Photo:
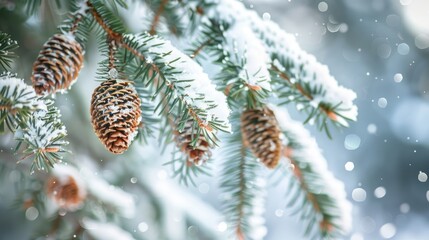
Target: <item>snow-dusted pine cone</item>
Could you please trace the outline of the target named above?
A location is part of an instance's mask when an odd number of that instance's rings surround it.
[[[33,65],[32,82],[34,88],[37,94],[41,95],[53,93],[59,91],[68,89],[76,80],[80,71],[83,66],[83,48],[73,37],[61,34],[56,34],[48,40],[44,45]]]
[[[98,137],[110,152],[117,154],[121,154],[128,149],[129,145],[137,134],[137,130],[141,120],[141,110],[140,106],[141,102],[132,82],[119,80],[107,80],[94,90],[91,103],[91,118],[93,127]]]
[[[211,152],[209,143],[206,140],[204,136],[200,134],[194,146],[192,142],[193,138],[197,137],[196,129],[192,127],[193,121],[192,119],[186,122],[183,131],[179,132],[180,131],[175,131],[175,140],[178,147],[187,157],[187,164],[193,164],[198,166],[206,162],[211,156]]]
[[[86,198],[86,187],[79,174],[74,168],[68,166],[62,165],[57,165],[53,170],[53,174],[46,183],[46,193],[49,198],[59,207],[66,210],[71,211],[76,210],[83,202]]]
[[[281,155],[282,144],[280,137],[280,130],[278,123],[272,110],[266,107],[259,109],[249,109],[243,112],[241,118],[242,125],[241,128],[244,142],[245,142],[254,154],[257,157],[269,168],[273,168],[277,166]]]

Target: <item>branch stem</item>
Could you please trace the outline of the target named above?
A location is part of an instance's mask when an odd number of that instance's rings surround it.
[[[292,83],[288,75],[287,75],[279,69],[274,65],[271,65],[271,69],[276,72],[279,76],[281,78],[287,81],[290,85],[296,89],[305,97],[310,101],[314,99],[312,95],[309,93],[303,88],[301,84],[297,83]],[[326,114],[328,118],[329,118],[334,121],[337,121],[337,115],[331,110],[325,106],[321,105],[319,105],[318,108]]]
[[[301,186],[301,187],[307,194],[307,198],[313,206],[315,210],[317,212],[322,214],[323,218],[321,222],[320,223],[321,227],[323,225],[328,225],[329,220],[326,220],[321,211],[320,205],[317,200],[315,194],[311,193],[303,176],[303,174],[300,168],[299,169],[299,165],[293,158],[293,149],[290,147],[286,146],[283,151],[283,155],[288,159],[293,166],[293,173],[299,182]]]
[[[198,55],[199,55],[203,48],[208,45],[214,40],[211,39],[209,39],[207,40],[200,45],[197,49],[195,49],[191,55],[192,60],[193,59]]]
[[[237,206],[239,213],[236,232],[237,238],[237,239],[242,240],[246,239],[245,238],[241,225],[244,214],[243,210],[245,199],[243,188],[244,190],[246,187],[246,180],[244,174],[244,169],[243,169],[245,164],[246,150],[245,144],[243,143],[240,150],[241,155],[240,162],[240,181],[239,186],[241,190],[240,189],[239,199],[239,203]]]
[[[78,14],[73,16],[74,18],[74,20],[71,27],[69,31],[70,33],[75,34],[75,33],[77,30],[79,24],[83,18],[83,15],[79,13]]]
[[[123,35],[115,31],[110,27],[108,25],[102,17],[97,11],[94,7],[90,1],[86,1],[89,8],[89,11],[99,25],[101,26],[108,36],[108,38],[115,42],[119,46],[125,49],[138,58],[143,62],[147,62],[145,56],[139,52],[139,50],[133,47],[126,43],[123,39]],[[188,107],[189,114],[197,121],[199,126],[209,131],[213,131],[212,127],[207,124],[204,120],[199,117],[195,110],[190,107]],[[158,66],[150,62],[152,68],[159,76],[163,76]],[[165,85],[173,90],[175,87],[173,83],[170,83]],[[165,1],[165,5],[166,3],[168,1]],[[180,97],[183,99],[183,96]]]
[[[158,9],[154,16],[149,33],[152,35],[156,34],[156,29],[158,24],[160,20],[160,17],[163,12],[165,8],[165,6],[168,2],[168,0],[162,0]]]

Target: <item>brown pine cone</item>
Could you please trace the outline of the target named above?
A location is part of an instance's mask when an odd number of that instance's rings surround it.
[[[83,50],[81,45],[74,39],[68,36],[61,34],[56,34],[48,40],[44,45],[33,65],[32,79],[33,87],[38,95],[44,95],[67,89],[75,82],[81,69],[83,66]]]
[[[126,151],[137,133],[137,130],[141,120],[141,111],[140,107],[141,101],[135,89],[130,81],[112,80],[107,80],[94,90],[91,103],[91,121],[96,134],[109,151],[116,154],[121,154]]]
[[[200,134],[196,143],[194,147],[192,142],[193,138],[197,137],[196,130],[192,128],[193,122],[192,118],[185,123],[184,130],[180,132],[175,130],[175,138],[176,144],[181,151],[187,156],[187,161],[186,159],[188,165],[195,165],[199,166],[206,162],[211,156],[210,144],[206,140],[204,136]]]
[[[77,209],[83,202],[86,198],[86,189],[84,185],[79,178],[77,179],[78,175],[76,171],[70,167],[64,166],[56,166],[53,171],[53,176],[49,178],[46,184],[46,192],[48,197],[59,207],[69,211],[73,211]]]
[[[280,136],[280,130],[278,123],[272,110],[267,107],[260,109],[249,109],[243,112],[241,118],[242,125],[241,129],[244,142],[251,150],[256,157],[269,168],[274,168],[277,166],[280,159],[282,146]]]

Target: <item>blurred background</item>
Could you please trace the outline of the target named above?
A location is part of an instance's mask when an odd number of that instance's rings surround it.
[[[355,240],[368,239],[426,239],[429,235],[429,184],[426,179],[429,168],[429,103],[428,99],[429,71],[429,0],[368,0],[356,1],[352,0],[336,1],[252,0],[247,3],[256,10],[278,23],[288,32],[293,33],[303,48],[312,53],[323,63],[328,65],[331,72],[341,84],[354,90],[359,95],[356,102],[359,108],[358,121],[348,128],[334,133],[333,140],[328,139],[314,128],[310,127],[317,140],[335,175],[345,182],[348,195],[354,206],[354,230],[349,239]],[[268,226],[277,226],[268,231],[268,239],[280,239],[286,229],[297,229],[284,222],[286,217],[276,211],[276,207],[281,209],[281,205],[275,206],[269,204],[268,215]]]
[[[429,49],[429,0],[327,0],[323,1],[303,0],[248,0],[244,3],[265,18],[275,21],[286,31],[295,35],[302,48],[315,55],[319,61],[329,66],[331,73],[343,85],[354,90],[358,96],[356,102],[359,108],[358,121],[345,130],[333,130],[332,141],[312,126],[308,126],[316,138],[335,176],[345,183],[349,200],[353,203],[354,222],[353,231],[347,239],[355,240],[372,239],[426,239],[429,235],[429,186],[427,175],[429,171]],[[186,239],[212,239],[204,236],[223,236],[224,226],[218,211],[220,207],[218,183],[215,177],[199,177],[197,187],[184,188],[168,178],[169,168],[161,164],[171,155],[157,156],[157,144],[155,140],[146,147],[134,147],[129,156],[144,156],[143,163],[131,177],[137,178],[143,190],[135,195],[140,210],[137,217],[130,221],[131,228],[138,232],[143,239],[166,239],[170,236],[187,236]],[[125,188],[134,186],[129,175],[122,174],[128,168],[122,163],[129,160],[119,156],[115,161],[105,161],[113,158],[103,148],[92,132],[89,119],[89,97],[97,84],[93,79],[98,59],[96,48],[89,46],[87,50],[85,68],[69,95],[58,96],[59,106],[70,135],[71,148],[74,153],[71,160],[86,163],[90,157],[104,167],[99,171],[104,177]],[[13,13],[14,1],[0,0],[0,30],[10,34],[21,44],[18,52],[20,56],[15,71],[28,82],[32,64],[42,44],[56,31],[55,27],[61,17],[45,14],[38,19],[21,17]],[[296,218],[288,216],[282,201],[285,191],[280,187],[270,187],[268,195],[266,217],[268,229],[266,239],[303,239],[302,234],[304,227]],[[20,212],[10,207],[13,200],[7,193],[8,186],[0,195],[0,239],[27,239],[34,224]],[[0,160],[15,158],[10,149],[13,144],[12,135],[0,137]],[[291,104],[290,111],[294,119],[304,119],[304,115],[295,112]],[[4,20],[13,18],[13,24]],[[214,164],[213,169],[219,168]]]

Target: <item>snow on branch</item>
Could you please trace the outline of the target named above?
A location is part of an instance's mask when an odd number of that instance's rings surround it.
[[[59,164],[53,169],[52,174],[59,181],[67,181],[69,177],[72,177],[78,186],[77,188],[85,191],[85,195],[88,195],[85,200],[94,200],[96,204],[102,206],[104,211],[109,211],[126,218],[132,218],[136,212],[134,197],[120,188],[110,184],[100,176],[98,174],[94,167],[90,165],[86,167],[75,166],[67,163],[64,164]],[[81,157],[83,161],[86,158]]]
[[[290,162],[291,167],[283,166],[279,169],[282,175],[286,176],[288,185],[293,187],[289,190],[288,207],[296,210],[307,223],[306,230],[306,235],[318,234],[329,239],[346,235],[351,229],[351,204],[347,201],[343,183],[336,179],[328,169],[326,160],[322,155],[315,140],[300,122],[295,121],[290,118],[287,112],[276,107],[272,106],[283,133],[287,142],[284,150],[284,154]]]
[[[198,129],[199,134],[203,134],[210,142],[214,143],[216,139],[215,130],[229,131],[230,129],[228,118],[230,110],[222,93],[216,91],[215,87],[211,83],[207,75],[199,65],[172,45],[169,41],[144,33],[139,35],[125,34],[125,29],[120,20],[106,7],[102,1],[96,0],[87,1],[91,15],[93,18],[109,37],[124,51],[124,64],[123,68],[128,69],[132,73],[129,77],[137,81],[145,81],[146,86],[154,86],[155,90],[154,97],[160,94],[162,99],[157,108],[169,113],[175,106],[177,114],[176,118],[180,120],[180,125],[179,130],[183,129],[184,125],[189,118],[193,119]]]
[[[67,136],[67,132],[63,124],[60,119],[61,117],[60,111],[52,104],[54,104],[52,100],[45,100],[46,109],[39,109],[31,114],[33,115],[28,120],[25,127],[18,130],[15,134],[15,139],[19,142],[17,146],[17,151],[23,143],[25,147],[22,153],[25,155],[22,159],[32,156],[33,158],[33,162],[31,168],[32,173],[35,169],[46,171],[56,163],[62,160],[60,153],[68,152],[63,148],[69,143],[63,139]]]
[[[112,208],[116,212],[122,216],[128,218],[132,218],[135,213],[135,202],[133,196],[123,190],[108,183],[100,177],[95,174],[88,168],[81,168],[80,172],[87,183],[88,193],[93,197],[103,204],[108,208]]]
[[[228,223],[228,228],[234,239],[263,239],[266,233],[265,221],[263,217],[265,210],[265,179],[261,177],[259,172],[261,165],[252,154],[243,144],[242,134],[239,130],[241,126],[235,126],[232,135],[228,136],[223,153],[225,160],[224,159],[221,181],[221,188],[223,193],[223,197],[224,207],[223,205],[224,214]],[[239,122],[238,120],[233,122]]]
[[[145,34],[138,35],[126,34],[123,41],[141,54],[147,66],[141,66],[146,69],[148,66],[154,70],[154,75],[147,81],[153,81],[156,75],[160,75],[164,81],[159,84],[167,89],[167,97],[174,106],[178,101],[182,102],[178,106],[182,106],[182,111],[178,111],[182,114],[188,115],[198,122],[199,126],[205,129],[209,132],[213,129],[225,131],[230,131],[230,127],[228,118],[230,111],[226,102],[226,98],[221,92],[217,91],[200,65],[195,62],[189,57],[181,52],[169,42],[158,37]]]
[[[235,56],[238,57],[237,62],[241,60],[244,61],[244,65],[239,75],[241,78],[246,80],[250,88],[262,88],[268,91],[271,91],[270,83],[270,76],[267,68],[267,64],[269,61],[269,57],[266,53],[264,47],[261,42],[250,29],[238,24],[234,24],[225,34],[225,35],[230,51],[235,53]]]
[[[318,62],[314,56],[302,50],[292,35],[287,33],[283,30],[274,22],[262,20],[254,11],[246,9],[243,4],[238,1],[222,0],[206,0],[202,2],[208,6],[206,16],[231,25],[239,24],[245,28],[251,28],[264,43],[264,48],[271,58],[270,67],[273,79],[279,87],[277,91],[287,91],[279,97],[286,98],[286,101],[302,102],[307,105],[299,109],[304,109],[308,112],[309,116],[308,120],[320,120],[320,127],[327,129],[325,121],[327,117],[339,125],[348,126],[347,120],[355,121],[357,116],[357,108],[352,102],[357,97],[353,91],[340,86],[331,74],[326,66]],[[189,7],[193,6],[194,0],[187,3]],[[320,119],[320,114],[326,116]],[[289,99],[294,97],[294,101]]]
[[[261,106],[263,101],[271,90],[270,81],[270,74],[267,67],[269,62],[269,57],[266,53],[262,43],[249,28],[240,24],[231,25],[231,27],[227,24],[211,19],[204,19],[202,23],[203,27],[199,28],[198,35],[196,42],[193,46],[191,56],[195,58],[201,56],[203,52],[213,58],[213,63],[218,65],[220,69],[216,75],[216,86],[220,89],[228,96],[228,100],[233,100],[239,104],[247,102],[248,107],[253,108]]]
[[[29,85],[25,84],[23,80],[9,75],[0,76],[0,132],[4,131],[5,124],[11,131],[15,131],[17,127],[25,125],[26,121],[30,116],[32,111],[39,109],[46,109],[46,107],[42,101],[38,98],[33,88]]]
[[[12,63],[14,58],[18,57],[17,56],[14,52],[14,50],[18,48],[18,46],[17,42],[11,39],[9,35],[0,31],[0,67],[4,70],[10,69]]]
[[[96,240],[119,240],[117,239],[126,240],[134,240],[133,236],[115,224],[106,222],[101,222],[89,219],[84,219],[83,222],[84,227],[91,237],[95,239]]]

